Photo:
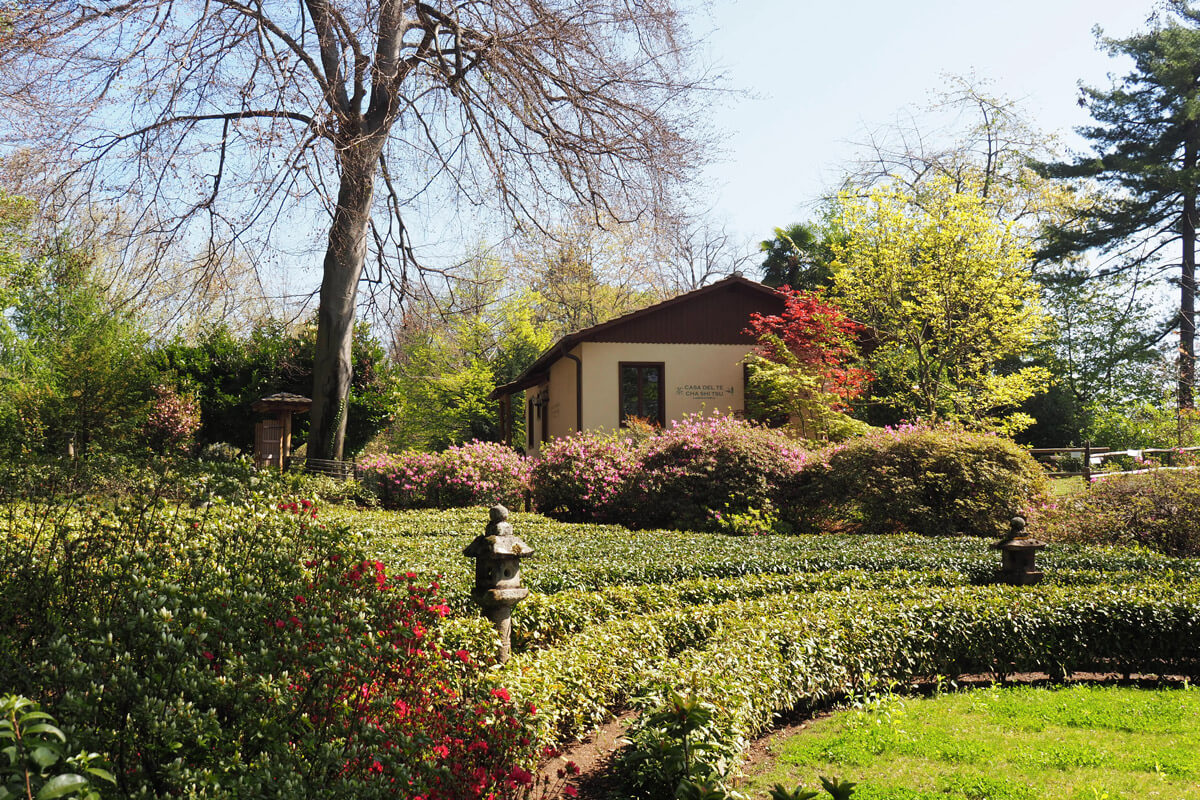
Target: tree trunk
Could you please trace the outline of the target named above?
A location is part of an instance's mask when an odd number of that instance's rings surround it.
[[[376,164],[382,144],[382,140],[354,144],[343,155],[339,192],[323,266],[314,367],[311,424],[307,453],[309,458],[342,460],[352,374],[352,345],[358,285],[366,256],[367,232],[373,197]]]
[[[1179,410],[1194,409],[1195,354],[1195,254],[1196,232],[1196,191],[1189,187],[1184,194],[1180,229],[1182,241],[1182,250],[1180,292],[1180,337],[1178,361],[1178,377],[1177,402]],[[1184,163],[1185,175],[1191,175],[1196,165],[1197,157],[1197,136],[1193,134],[1185,142]]]

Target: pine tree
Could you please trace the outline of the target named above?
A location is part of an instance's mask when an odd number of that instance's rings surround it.
[[[1179,308],[1169,327],[1179,330],[1177,397],[1179,409],[1194,408],[1195,354],[1195,261],[1196,217],[1200,148],[1200,12],[1182,0],[1169,0],[1165,14],[1153,20],[1149,31],[1121,39],[1099,38],[1112,57],[1127,56],[1134,60],[1134,69],[1108,90],[1084,87],[1079,103],[1089,111],[1096,124],[1078,129],[1091,143],[1096,154],[1067,163],[1040,164],[1040,171],[1049,177],[1093,180],[1107,191],[1108,200],[1086,208],[1080,220],[1049,230],[1039,259],[1054,262],[1088,251],[1096,251],[1104,257],[1099,268],[1106,273],[1158,274],[1173,267],[1168,254],[1179,252]]]

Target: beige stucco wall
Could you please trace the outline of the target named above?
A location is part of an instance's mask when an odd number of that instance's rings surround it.
[[[576,425],[576,363],[565,357],[560,359],[551,366],[549,386],[550,395],[549,416],[549,433],[551,438],[561,437],[574,432]],[[578,355],[580,347],[576,347],[571,353]]]
[[[678,419],[690,413],[719,411],[724,414],[745,409],[742,361],[752,348],[742,345],[705,345],[584,342],[570,352],[580,357],[583,364],[583,427],[587,430],[615,430],[619,428],[619,363],[624,362],[663,363],[666,420]],[[562,357],[551,366],[549,383],[528,390],[531,397],[546,388],[549,392],[548,423],[550,439],[568,435],[576,429],[576,363],[570,359]],[[534,432],[534,451],[540,446],[541,422],[528,416],[527,423]]]
[[[584,397],[583,420],[585,429],[617,429],[619,425],[619,362],[664,362],[663,377],[665,395],[665,415],[667,420],[678,419],[688,413],[720,411],[724,413],[744,410],[744,386],[742,361],[752,348],[742,345],[711,345],[585,342],[581,344],[584,369]]]

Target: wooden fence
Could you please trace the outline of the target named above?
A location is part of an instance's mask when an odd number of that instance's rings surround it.
[[[1135,474],[1149,472],[1158,469],[1193,469],[1189,466],[1179,467],[1162,464],[1157,466],[1116,471],[1103,469],[1104,460],[1121,457],[1130,457],[1139,461],[1144,461],[1154,458],[1160,458],[1165,461],[1170,457],[1187,453],[1194,453],[1200,455],[1200,447],[1150,448],[1135,450],[1121,450],[1115,451],[1105,447],[1093,447],[1089,442],[1081,446],[1060,448],[1034,448],[1029,451],[1032,456],[1041,461],[1068,456],[1080,459],[1081,467],[1080,471],[1048,470],[1047,475],[1052,478],[1065,477],[1082,477],[1090,483],[1098,474]]]

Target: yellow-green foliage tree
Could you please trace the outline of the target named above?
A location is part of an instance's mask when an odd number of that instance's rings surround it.
[[[1014,410],[1018,404],[1044,387],[1050,376],[1044,368],[1020,365],[1019,360],[1043,333],[1045,319],[1038,301],[1038,285],[1029,277],[1030,245],[1014,224],[998,221],[974,186],[961,187],[939,178],[916,191],[879,187],[862,196],[842,195],[833,218],[839,234],[834,240],[834,291],[847,315],[868,327],[871,370],[878,376],[873,399],[903,418],[933,422],[949,421],[1012,433],[1032,423],[1031,418]]]

